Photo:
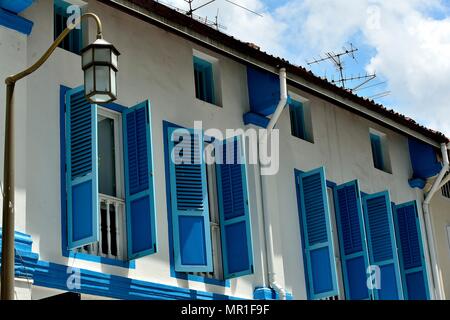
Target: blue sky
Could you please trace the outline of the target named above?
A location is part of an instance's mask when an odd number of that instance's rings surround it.
[[[350,59],[346,59],[346,72],[348,76],[376,71],[378,78],[370,84],[386,83],[357,93],[367,97],[386,91],[391,91],[390,96],[375,100],[433,129],[439,130],[450,136],[450,122],[447,115],[450,104],[450,92],[448,83],[450,76],[450,0],[255,0],[231,0],[263,14],[261,18],[228,3],[224,0],[216,0],[214,3],[198,11],[197,14],[213,18],[219,8],[219,22],[227,27],[224,31],[244,41],[256,43],[264,51],[286,58],[293,63],[307,67],[306,61],[330,51],[339,51],[342,47],[350,43],[359,48],[356,63]],[[332,77],[335,71],[332,65],[327,63],[312,67],[312,71],[318,75]],[[163,0],[181,8],[186,8],[185,0]],[[196,0],[199,5],[207,0]]]

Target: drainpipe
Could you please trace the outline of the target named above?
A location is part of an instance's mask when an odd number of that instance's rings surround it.
[[[269,285],[271,289],[278,293],[280,300],[286,300],[286,291],[277,281],[274,263],[274,255],[272,219],[269,209],[268,200],[270,195],[268,191],[268,184],[269,182],[267,177],[263,172],[263,166],[260,162],[260,175],[261,183],[262,203],[263,219],[266,249],[267,266]],[[276,109],[266,129],[267,129],[260,138],[259,143],[259,149],[260,155],[263,148],[267,148],[267,143],[271,133],[279,119],[284,109],[288,102],[286,68],[280,68],[280,100]]]
[[[437,300],[443,300],[443,293],[441,283],[439,280],[440,279],[439,270],[437,259],[437,255],[435,245],[433,233],[433,229],[430,214],[430,204],[433,197],[438,190],[441,186],[444,178],[450,166],[449,161],[448,152],[447,154],[448,147],[445,143],[441,145],[441,150],[443,161],[443,168],[434,182],[432,188],[428,193],[423,203],[423,210],[424,220],[428,243],[428,248],[430,255],[430,259],[432,280],[434,288],[433,289],[435,296]]]

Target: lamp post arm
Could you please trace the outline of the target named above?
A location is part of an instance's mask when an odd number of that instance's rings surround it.
[[[102,39],[102,24],[99,18],[96,14],[92,13],[86,13],[75,19],[74,23],[70,25],[62,32],[48,49],[42,56],[39,60],[38,60],[31,66],[25,70],[21,72],[11,76],[7,77],[5,81],[6,84],[12,84],[34,72],[47,61],[56,48],[76,26],[80,23],[83,18],[91,17],[95,20],[97,27],[97,39]]]

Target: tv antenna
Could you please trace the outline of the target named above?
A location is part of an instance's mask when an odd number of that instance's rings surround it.
[[[355,54],[359,49],[350,44],[350,47],[343,47],[342,51],[338,53],[332,51],[325,54],[325,55],[311,61],[307,62],[308,66],[325,62],[331,61],[340,75],[338,80],[331,79],[331,83],[339,85],[343,88],[348,89],[352,92],[362,87],[377,77],[375,73],[355,76],[345,77],[345,68],[344,57],[350,57],[357,62]],[[356,81],[362,81],[358,85],[353,88],[347,88],[347,83]]]
[[[198,10],[211,4],[217,1],[218,0],[211,0],[207,1],[200,5],[196,7],[192,6],[195,0],[183,0],[188,4],[189,8],[190,9],[186,11],[186,15],[191,16],[189,17],[193,18],[193,13]],[[229,0],[223,0],[226,2],[240,8],[258,16],[263,17],[263,15],[240,4],[236,2]]]

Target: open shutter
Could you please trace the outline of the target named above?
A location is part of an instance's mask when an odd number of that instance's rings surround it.
[[[337,284],[337,273],[334,258],[333,238],[331,232],[331,223],[324,167],[310,172],[301,174],[298,178],[301,210],[300,211],[300,217],[303,245],[306,278],[309,299],[320,299],[339,295]]]
[[[335,205],[337,226],[339,237],[345,292],[346,300],[367,300],[371,298],[371,293],[367,286],[367,269],[369,265],[366,238],[359,185],[357,181],[353,181],[336,187],[335,191],[336,207]]]
[[[171,198],[172,224],[174,249],[175,271],[180,272],[213,272],[211,238],[206,170],[203,160],[203,133],[190,129],[169,128],[168,136]]]
[[[246,171],[244,151],[240,137],[236,137],[217,145],[222,148],[216,149],[216,166],[220,220],[223,259],[224,277],[228,279],[246,275],[253,273],[253,262],[250,219],[248,200]]]
[[[67,91],[66,96],[66,161],[67,189],[68,241],[68,249],[73,249],[99,241],[98,229],[99,213],[97,161],[97,106],[88,102],[84,94],[84,87],[79,88]]]
[[[378,266],[380,270],[381,281],[380,285],[381,289],[374,289],[374,298],[378,300],[401,300],[403,297],[395,236],[392,209],[388,191],[376,194],[363,196],[363,201],[365,222],[369,252],[369,260],[371,266]]]
[[[396,229],[398,246],[399,250],[400,266],[402,271],[404,295],[406,300],[426,300],[430,299],[428,285],[425,260],[419,220],[417,212],[416,201],[411,202],[395,206],[394,218]]]
[[[124,111],[123,119],[125,173],[125,187],[126,193],[125,197],[126,203],[128,258],[133,259],[152,254],[156,252],[155,204],[152,159],[150,115],[149,102],[146,101]]]

